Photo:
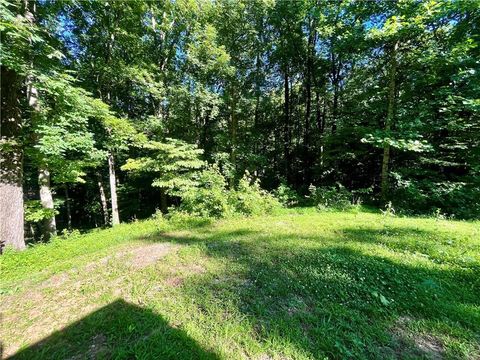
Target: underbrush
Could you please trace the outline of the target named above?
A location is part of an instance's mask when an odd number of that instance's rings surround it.
[[[258,180],[253,180],[247,172],[235,188],[228,188],[226,180],[224,176],[216,166],[212,166],[202,171],[197,178],[197,186],[188,188],[179,194],[181,200],[181,204],[177,210],[173,209],[172,213],[182,212],[197,216],[204,218],[226,218],[232,216],[246,216],[270,214],[281,207],[280,202],[272,195],[261,188]]]

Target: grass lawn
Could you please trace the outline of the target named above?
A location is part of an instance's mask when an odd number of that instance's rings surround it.
[[[369,212],[318,212],[313,209],[298,209],[267,217],[232,219],[215,222],[147,220],[33,247],[20,254],[8,253],[0,258],[1,340],[5,357],[24,359],[260,359],[391,359],[480,359],[480,223],[414,218],[392,218]]]

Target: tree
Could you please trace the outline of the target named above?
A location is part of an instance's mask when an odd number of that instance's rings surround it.
[[[151,185],[160,188],[172,195],[177,195],[189,188],[196,185],[195,173],[206,164],[199,158],[203,151],[195,146],[176,139],[166,139],[165,143],[150,141],[143,144],[141,148],[147,151],[152,155],[127,160],[126,164],[122,165],[122,170],[134,172],[151,172],[157,176]]]
[[[23,193],[23,126],[21,104],[21,93],[22,83],[30,71],[26,50],[29,44],[29,39],[33,42],[41,41],[37,30],[26,18],[19,4],[12,4],[1,1],[0,8],[2,19],[0,26],[2,41],[1,87],[1,147],[2,155],[0,163],[0,205],[2,209],[0,217],[0,252],[4,245],[20,250],[25,248],[24,234]]]

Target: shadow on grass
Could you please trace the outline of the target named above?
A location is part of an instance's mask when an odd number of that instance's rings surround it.
[[[204,231],[188,236],[169,236],[166,240],[185,244],[203,243],[209,256],[237,264],[241,270],[234,273],[225,272],[223,281],[202,280],[201,276],[183,290],[202,303],[205,291],[214,294],[223,303],[234,303],[238,311],[254,322],[257,335],[262,341],[275,342],[272,338],[294,344],[314,357],[379,359],[400,358],[468,358],[473,347],[454,350],[447,348],[442,339],[431,334],[434,330],[474,346],[480,334],[480,315],[477,310],[480,306],[478,274],[474,269],[427,267],[407,262],[395,261],[365,253],[355,240],[342,243],[342,239],[320,236],[300,237],[299,246],[294,246],[298,237],[288,235],[277,237],[243,229],[232,232]],[[383,244],[382,233],[364,228],[360,234],[344,228],[347,237],[362,236],[367,242]],[[405,230],[401,233],[397,228],[397,236],[419,235],[418,229]],[[203,306],[208,307],[208,299]]]
[[[18,352],[8,359],[150,359],[220,359],[215,353],[203,349],[183,331],[172,327],[159,315],[151,311],[129,303],[120,299],[92,313],[78,321],[31,346]]]

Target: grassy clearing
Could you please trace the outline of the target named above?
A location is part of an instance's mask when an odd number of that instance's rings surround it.
[[[107,358],[124,359],[321,359],[325,358],[402,359],[432,358],[475,359],[480,357],[480,223],[414,218],[390,218],[369,212],[320,213],[312,209],[287,210],[277,216],[225,220],[210,224],[194,220],[172,223],[152,220],[125,225],[34,247],[20,254],[9,253],[0,258],[1,271],[2,339],[5,355],[21,359]]]

